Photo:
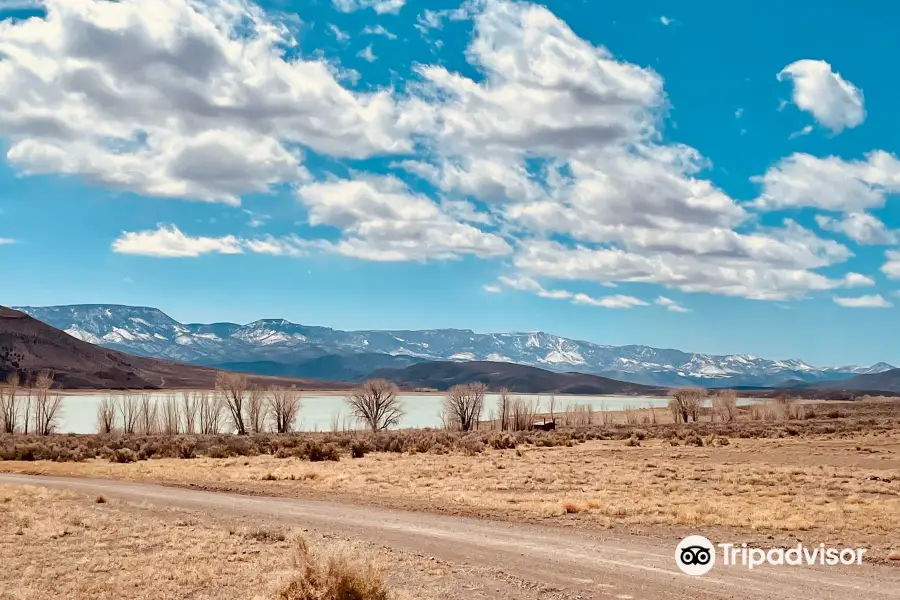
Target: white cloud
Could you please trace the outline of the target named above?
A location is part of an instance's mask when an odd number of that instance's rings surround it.
[[[794,62],[784,68],[777,76],[779,80],[790,78],[793,83],[793,102],[799,109],[811,113],[817,122],[837,133],[846,128],[852,128],[861,124],[866,116],[862,91],[833,71],[831,65],[825,61],[808,59]]]
[[[27,10],[40,9],[44,7],[44,0],[0,0],[0,12],[11,10]]]
[[[486,292],[494,294],[502,292],[502,288],[500,286],[494,285],[484,285],[483,288]]]
[[[572,300],[573,304],[578,304],[616,309],[623,308],[630,308],[640,306],[646,306],[648,303],[632,296],[624,295],[614,295],[596,298],[583,294],[579,293],[572,295]]]
[[[116,253],[160,257],[196,257],[206,254],[239,254],[243,252],[239,241],[235,236],[213,237],[191,237],[184,234],[175,226],[160,226],[157,230],[138,232],[123,232],[122,236],[113,242],[112,248]]]
[[[753,202],[756,207],[765,210],[775,210],[797,207],[810,207],[839,212],[858,212],[883,206],[887,195],[900,192],[900,161],[893,155],[883,151],[874,151],[866,155],[865,160],[846,160],[836,157],[817,158],[807,154],[795,153],[783,159],[774,165],[763,175],[752,179],[762,185],[762,194]]]
[[[682,306],[675,301],[667,297],[660,296],[653,302],[657,305],[664,307],[671,312],[676,312],[683,313],[690,312],[690,310]]]
[[[856,297],[833,297],[834,302],[844,307],[857,308],[889,308],[894,305],[879,294],[873,295],[867,295]]]
[[[0,238],[0,245],[10,245],[15,243],[15,240],[10,238]]]
[[[366,26],[362,31],[363,34],[368,35],[381,35],[386,37],[392,40],[397,39],[397,35],[388,30],[383,26],[379,24],[373,26]]]
[[[487,201],[518,238],[514,262],[522,276],[553,278],[557,263],[568,280],[584,279],[609,284],[619,281],[647,281],[680,289],[765,299],[796,298],[813,291],[863,284],[854,276],[833,279],[813,272],[853,256],[843,244],[821,238],[790,221],[776,229],[753,227],[749,211],[699,174],[710,165],[695,149],[680,144],[660,144],[659,110],[667,105],[660,76],[651,70],[617,60],[606,50],[578,38],[569,27],[542,6],[486,0],[474,16],[474,37],[467,51],[468,61],[484,75],[478,81],[434,65],[419,69],[427,84],[418,92],[435,107],[430,160],[403,161],[397,165],[426,179],[443,192]],[[789,173],[769,172],[765,191],[783,201]],[[426,12],[419,18],[423,27],[439,28],[447,14]],[[873,155],[874,161],[887,168],[889,162]],[[592,268],[577,265],[583,255]]]
[[[576,293],[560,289],[546,289],[534,279],[526,276],[500,276],[497,281],[502,285],[485,286],[486,291],[489,286],[493,292],[498,293],[502,290],[501,286],[520,291],[529,291],[542,298],[570,300],[572,304],[592,306],[615,309],[630,308],[649,305],[648,303],[632,296],[624,295],[613,295],[602,297],[595,297],[582,293]]]
[[[370,44],[357,53],[357,57],[359,57],[371,63],[377,60],[377,56],[374,54],[372,45]]]
[[[442,27],[447,20],[474,19],[474,32],[464,55],[478,76],[453,72],[441,65],[421,65],[403,89],[358,94],[339,83],[360,76],[323,55],[299,56],[291,28],[245,0],[129,0],[117,3],[92,0],[50,0],[47,17],[0,25],[0,88],[13,91],[0,95],[0,134],[9,139],[9,161],[25,173],[65,173],[141,194],[238,204],[242,195],[288,184],[308,210],[310,225],[332,229],[319,238],[192,238],[173,228],[123,234],[116,244],[192,255],[226,250],[291,255],[317,249],[369,260],[423,260],[512,256],[515,277],[533,280],[538,295],[600,306],[646,303],[630,296],[593,297],[543,286],[540,279],[654,283],[680,290],[775,300],[802,297],[811,292],[874,284],[865,275],[826,276],[816,272],[851,258],[849,249],[786,220],[781,227],[761,227],[752,211],[810,206],[849,215],[819,222],[820,227],[844,232],[853,239],[879,239],[874,225],[850,216],[883,205],[888,194],[900,191],[900,161],[886,152],[873,152],[858,162],[796,154],[776,163],[759,179],[763,192],[752,204],[735,200],[704,176],[711,163],[692,147],[667,142],[662,126],[668,103],[661,76],[648,67],[629,63],[584,40],[544,7],[505,0],[476,0],[449,11],[423,11],[417,24],[423,32]],[[390,165],[416,175],[438,190],[437,199],[412,189],[397,176],[351,175],[315,182],[304,166],[306,149],[335,158],[395,157]],[[334,0],[340,10],[396,11],[404,2],[396,0]],[[396,37],[381,26],[368,26],[362,33]],[[795,92],[808,84],[794,71]]]
[[[335,8],[343,12],[352,12],[363,9],[370,8],[379,14],[397,14],[404,5],[406,0],[331,0]]]
[[[842,233],[859,244],[868,245],[897,243],[898,239],[897,231],[888,230],[883,222],[870,214],[861,212],[847,213],[842,220],[822,215],[818,215],[814,218],[821,229],[834,232]]]
[[[339,85],[335,68],[321,59],[284,59],[284,48],[296,46],[290,25],[267,17],[262,10],[244,0],[222,0],[212,3],[185,0],[132,0],[117,2],[90,0],[47,0],[47,16],[17,21],[4,21],[0,27],[0,113],[0,134],[9,139],[8,161],[26,173],[58,173],[81,176],[105,185],[148,195],[237,203],[241,194],[266,191],[273,184],[304,179],[302,145],[324,154],[356,158],[412,151],[411,134],[423,116],[417,101],[399,106],[389,91],[356,94]]]
[[[662,23],[665,27],[666,26],[670,25],[673,21],[674,20],[670,18],[665,16],[661,16],[660,19],[661,25]]]
[[[509,245],[500,235],[485,232],[470,224],[461,222],[451,217],[426,196],[414,193],[400,180],[391,176],[360,176],[352,180],[340,180],[305,184],[298,189],[297,195],[309,211],[309,223],[314,226],[330,226],[340,229],[344,237],[335,243],[326,243],[321,246],[344,255],[370,260],[387,261],[441,259],[459,258],[465,254],[486,258],[507,255],[512,251]]]
[[[112,250],[117,253],[167,258],[193,258],[208,254],[242,254],[245,250],[254,253],[284,256],[301,256],[310,243],[294,236],[278,239],[268,235],[258,239],[240,239],[233,235],[219,237],[191,236],[185,234],[175,225],[159,225],[157,229],[137,232],[123,232],[121,236],[112,243]]]
[[[889,250],[885,252],[886,259],[887,259],[880,269],[883,274],[890,279],[900,279],[900,251],[893,250]]]
[[[872,284],[872,279],[858,274],[849,274],[839,279],[832,279],[809,270],[808,261],[814,264],[825,262],[823,256],[816,257],[815,252],[797,253],[793,256],[775,254],[771,260],[749,260],[742,258],[706,258],[702,256],[664,252],[641,254],[617,248],[594,249],[582,246],[571,249],[557,242],[535,240],[522,243],[513,263],[521,272],[533,277],[593,281],[601,283],[618,282],[653,283],[690,292],[705,292],[763,300],[781,300],[804,297],[808,292]]]
[[[735,118],[737,119],[741,119],[743,115],[744,111],[744,109],[739,107],[735,112]]]
[[[346,32],[345,32],[335,25],[333,24],[328,24],[329,31],[330,31],[337,41],[341,42],[348,41],[351,36]]]
[[[249,252],[279,256],[289,256],[293,257],[300,256],[307,254],[306,249],[311,245],[308,241],[299,239],[295,236],[290,236],[286,238],[278,239],[271,236],[267,236],[260,239],[242,240],[242,244]]]
[[[807,125],[797,131],[792,133],[787,138],[791,140],[808,135],[812,132],[813,129],[811,125]]]

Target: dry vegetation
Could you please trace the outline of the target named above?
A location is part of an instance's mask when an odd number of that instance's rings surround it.
[[[0,485],[0,555],[4,556],[0,577],[0,600],[44,600],[69,598],[155,600],[160,598],[310,600],[378,600],[435,597],[428,591],[432,579],[414,558],[397,554],[379,556],[366,544],[308,536],[312,544],[295,531],[276,525],[262,525],[227,519],[215,519],[185,511],[157,508],[29,486]],[[389,594],[389,583],[398,590]]]
[[[595,528],[621,527],[655,533],[723,527],[744,536],[750,533],[838,543],[859,543],[873,548],[872,557],[884,559],[900,551],[894,536],[900,528],[900,406],[894,401],[870,401],[841,405],[802,407],[808,414],[823,415],[801,420],[747,420],[748,408],[740,407],[734,419],[676,425],[669,423],[576,427],[550,432],[505,432],[393,431],[370,433],[225,436],[195,436],[191,438],[123,436],[56,436],[56,444],[110,448],[109,444],[133,444],[135,454],[156,458],[160,449],[193,442],[195,460],[168,458],[117,464],[104,457],[75,463],[0,462],[0,470],[28,473],[110,477],[275,495],[308,496],[501,518],[544,520]],[[364,459],[308,463],[304,447],[319,445],[334,448],[338,457],[366,455]],[[224,449],[227,455],[209,459]]]

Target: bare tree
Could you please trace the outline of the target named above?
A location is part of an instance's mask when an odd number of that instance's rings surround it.
[[[657,424],[657,418],[655,408],[652,403],[653,402],[648,402],[648,404],[647,405],[650,417],[650,422],[653,424]]]
[[[196,424],[198,404],[198,397],[195,392],[185,391],[182,394],[181,414],[183,418],[183,429],[184,433],[191,434],[195,433],[196,429]]]
[[[696,423],[703,398],[706,396],[706,390],[701,388],[682,388],[670,392],[669,408],[671,410],[676,423],[681,422],[686,423],[691,419]]]
[[[53,373],[47,369],[39,371],[33,382],[34,394],[34,432],[39,435],[50,435],[56,426],[62,403],[62,396],[58,394],[51,394],[50,390],[53,382]]]
[[[7,386],[5,394],[3,388],[0,388],[0,431],[10,434],[15,433],[17,421],[19,414],[19,407],[17,403],[17,397],[20,380],[17,373],[10,373],[7,378]]]
[[[46,436],[50,435],[56,431],[64,397],[58,393],[44,392],[38,394],[35,413],[36,418],[35,431],[38,435]]]
[[[141,392],[139,400],[138,426],[141,433],[145,435],[150,435],[156,433],[158,426],[158,406],[152,392]]]
[[[511,401],[510,408],[510,429],[514,431],[532,430],[534,427],[534,420],[536,412],[535,400],[531,399],[516,398]]]
[[[22,431],[26,436],[31,430],[33,406],[33,396],[31,387],[26,386],[17,397],[17,402],[20,406],[20,412],[22,419]]]
[[[501,431],[508,431],[510,424],[510,420],[511,400],[509,395],[509,391],[504,387],[500,392],[497,409],[499,422]]]
[[[551,422],[555,422],[555,414],[554,416],[557,400],[555,395],[551,395],[548,403],[549,415]]]
[[[373,379],[365,382],[346,399],[352,414],[374,432],[380,431],[399,424],[405,413],[403,409],[402,402],[398,395],[399,390],[397,386],[383,379]]]
[[[123,433],[130,435],[135,433],[137,426],[140,409],[140,405],[136,396],[130,393],[126,393],[119,397],[119,413],[122,419],[122,429]]]
[[[443,400],[443,410],[446,417],[446,421],[451,427],[466,431],[477,429],[483,410],[486,385],[480,382],[472,382],[474,383],[453,385]]]
[[[97,409],[98,433],[103,434],[109,434],[113,432],[115,428],[116,416],[115,398],[107,394],[100,402]]]
[[[244,415],[248,385],[248,376],[238,373],[218,372],[216,379],[216,389],[222,394],[225,407],[233,429],[236,434],[243,435],[247,433],[247,428],[245,424]]]
[[[169,435],[174,435],[180,433],[181,426],[180,407],[175,396],[170,393],[162,403],[162,407],[160,423],[162,433]]]
[[[203,434],[215,434],[220,432],[221,426],[221,415],[223,408],[220,396],[217,394],[204,391],[199,393],[197,401],[199,425],[199,432]]]
[[[721,390],[712,398],[713,416],[718,415],[721,420],[730,422],[735,419],[737,412],[737,393],[732,390]]]
[[[275,431],[282,434],[291,432],[294,426],[295,421],[301,407],[301,396],[299,391],[295,389],[279,388],[274,388],[270,390],[269,401],[269,413],[273,422]]]
[[[253,385],[249,387],[249,393],[246,404],[246,423],[251,433],[260,433],[264,432],[268,406],[266,400],[267,392],[259,386]]]

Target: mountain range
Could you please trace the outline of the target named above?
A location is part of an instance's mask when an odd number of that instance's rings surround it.
[[[212,368],[132,355],[94,345],[73,337],[22,312],[0,306],[0,381],[5,382],[10,375],[18,375],[21,381],[28,381],[44,369],[52,371],[56,387],[72,389],[109,389],[212,388],[218,371]],[[251,383],[263,386],[273,385],[292,386],[302,389],[336,388],[342,385],[329,382],[250,376]]]
[[[499,333],[477,333],[463,329],[342,331],[326,327],[301,325],[282,319],[263,319],[246,324],[228,323],[181,323],[156,308],[103,304],[16,308],[81,340],[127,353],[280,377],[304,377],[342,381],[357,380],[378,369],[402,369],[426,361],[474,362],[479,361],[514,363],[556,371],[584,373],[632,383],[660,386],[701,385],[707,387],[787,387],[881,373],[895,368],[887,363],[864,366],[815,367],[798,359],[770,360],[747,354],[715,355],[637,345],[613,346],[571,339],[543,332]]]

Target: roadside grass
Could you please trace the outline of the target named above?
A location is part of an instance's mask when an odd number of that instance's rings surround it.
[[[247,528],[236,521],[225,523],[195,517],[183,511],[132,504],[113,500],[99,505],[90,496],[32,486],[0,485],[0,548],[4,557],[0,577],[0,599],[49,600],[72,598],[150,600],[162,598],[191,598],[209,600],[319,600],[323,599],[382,600],[411,597],[406,592],[390,594],[381,573],[367,551],[348,542],[320,541],[314,546],[294,532],[275,528]]]

